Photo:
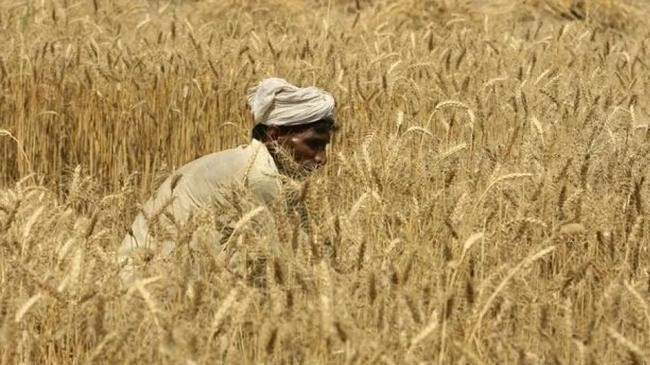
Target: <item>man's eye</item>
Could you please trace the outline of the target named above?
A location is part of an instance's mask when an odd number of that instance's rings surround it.
[[[325,148],[327,144],[325,142],[321,141],[310,141],[309,144],[313,149],[318,149],[318,150],[322,149],[326,149]]]

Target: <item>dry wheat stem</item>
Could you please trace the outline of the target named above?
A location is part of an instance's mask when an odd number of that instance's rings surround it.
[[[534,254],[526,258],[513,268],[508,273],[505,277],[499,284],[484,304],[478,314],[478,317],[468,336],[468,339],[473,339],[479,331],[482,319],[489,309],[491,304],[514,276],[520,271],[526,268],[539,259],[554,251],[557,247],[551,246],[541,250]]]

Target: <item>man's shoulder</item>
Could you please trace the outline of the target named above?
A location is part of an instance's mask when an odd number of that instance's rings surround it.
[[[251,162],[251,160],[256,154],[257,149],[254,147],[261,147],[254,141],[248,144],[238,146],[233,148],[212,153],[202,156],[184,165],[176,171],[177,173],[193,175],[198,172],[204,176],[209,175],[214,177],[228,175],[232,174],[247,167]]]
[[[231,163],[241,159],[245,159],[248,154],[248,149],[245,147],[248,145],[240,145],[240,146],[204,155],[190,162],[183,166],[183,168],[189,168],[193,166],[197,166],[202,165],[209,164],[211,165],[217,163]]]

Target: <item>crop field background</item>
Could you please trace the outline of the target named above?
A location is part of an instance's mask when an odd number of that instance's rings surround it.
[[[650,4],[640,0],[610,1],[311,0],[299,1],[213,0],[209,1],[53,0],[26,1],[2,0],[0,9],[0,364],[124,363],[539,364],[650,364],[650,254],[649,250],[650,92]],[[172,257],[144,256],[145,276],[131,287],[121,285],[115,253],[142,203],[174,168],[199,156],[248,142],[252,121],[245,102],[246,90],[267,76],[281,76],[298,85],[317,85],[335,94],[340,129],[331,148],[328,165],[304,182],[286,181],[286,196],[302,209],[292,210],[279,203],[268,208],[273,220],[257,219],[260,210],[244,198],[232,198],[231,206],[196,216],[190,223],[160,228],[179,243]],[[224,219],[234,226],[224,246],[206,242],[197,250],[186,243],[202,239]]]

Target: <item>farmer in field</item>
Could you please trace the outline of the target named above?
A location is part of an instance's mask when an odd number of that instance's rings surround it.
[[[127,283],[135,277],[134,261],[136,253],[145,249],[154,255],[167,255],[172,252],[175,244],[171,239],[155,240],[148,224],[151,219],[169,219],[173,224],[186,223],[199,209],[209,209],[234,196],[233,191],[246,191],[258,205],[270,205],[282,190],[280,176],[301,177],[326,163],[326,148],[335,129],[334,114],[335,103],[331,94],[315,87],[299,88],[278,77],[264,80],[255,87],[249,90],[248,101],[254,120],[251,142],[247,145],[207,155],[190,162],[181,167],[165,180],[153,197],[145,203],[142,213],[138,214],[130,230],[124,239],[118,253],[118,259],[122,267],[122,279]]]

